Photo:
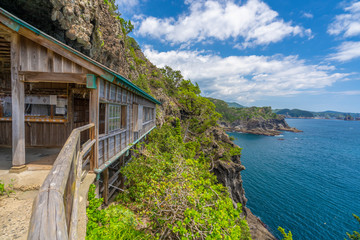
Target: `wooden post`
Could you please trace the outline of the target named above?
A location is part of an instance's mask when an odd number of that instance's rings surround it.
[[[109,190],[109,170],[107,167],[103,172],[103,183],[104,189],[103,194],[104,202],[107,206],[108,202]]]
[[[24,83],[20,81],[18,73],[19,69],[19,65],[20,37],[18,33],[12,33],[11,38],[11,78],[12,100],[12,164],[13,166],[10,171],[13,172],[21,172],[27,169],[25,162],[25,133],[24,110]]]
[[[71,86],[71,84],[68,84],[68,92],[69,90],[68,97],[68,110],[67,114],[68,124],[69,135],[72,131],[74,126],[74,95]]]
[[[94,123],[95,127],[90,130],[90,136],[91,140],[96,139],[96,141],[92,148],[91,152],[90,163],[90,170],[92,171],[96,168],[98,167],[98,155],[99,137],[98,139],[99,131],[99,88],[100,80],[98,79],[96,80],[97,88],[90,91],[89,108],[89,123]]]

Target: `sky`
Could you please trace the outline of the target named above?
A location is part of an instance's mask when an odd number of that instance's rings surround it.
[[[248,106],[270,106],[274,108],[295,108],[313,111],[322,111],[331,110],[347,112],[360,112],[360,1],[308,0],[295,1],[287,0],[249,0],[245,1],[227,0],[116,0],[123,18],[131,20],[135,27],[131,34],[138,42],[147,58],[158,67],[168,66],[181,71],[184,78],[198,83],[204,97],[211,97]]]

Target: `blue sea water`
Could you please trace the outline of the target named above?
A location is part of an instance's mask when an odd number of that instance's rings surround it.
[[[259,216],[264,223],[268,225],[276,237],[281,237],[277,230],[278,226],[291,230],[294,239],[314,239],[318,240],[341,239],[346,238],[346,232],[359,231],[359,224],[352,216],[352,212],[360,217],[360,121],[302,119],[286,119],[289,125],[305,132],[301,133],[282,132],[282,136],[272,137],[238,133],[228,133],[235,138],[235,143],[243,148],[241,160],[246,169],[242,173],[243,183],[248,201],[247,205],[255,215]]]

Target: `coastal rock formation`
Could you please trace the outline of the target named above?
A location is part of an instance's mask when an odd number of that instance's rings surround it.
[[[261,117],[246,119],[247,120],[239,119],[235,120],[234,122],[230,123],[223,121],[219,124],[228,131],[232,131],[262,135],[273,136],[278,135],[282,132],[279,131],[303,132],[302,131],[292,127],[290,127],[282,116],[278,116],[277,118],[265,119]]]
[[[347,115],[344,119],[346,121],[353,121],[354,119],[351,115]]]
[[[245,170],[245,168],[241,162],[240,155],[236,155],[231,158],[231,162],[225,162],[220,160],[216,161],[214,165],[213,172],[217,177],[218,181],[227,188],[233,201],[235,207],[237,203],[241,203],[243,213],[247,220],[250,230],[253,239],[266,240],[274,240],[276,239],[269,231],[266,226],[259,218],[252,214],[251,210],[246,207],[247,199],[245,195],[245,191],[243,187],[243,183],[241,175],[241,171]],[[213,132],[216,139],[221,141],[230,143],[234,146],[236,145],[231,142],[229,136],[222,131],[218,130]]]

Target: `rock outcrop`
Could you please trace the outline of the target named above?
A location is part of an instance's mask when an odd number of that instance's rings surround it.
[[[241,175],[241,171],[245,170],[245,168],[242,164],[240,154],[235,156],[231,157],[231,161],[223,161],[219,160],[215,161],[214,166],[212,171],[216,176],[219,182],[227,188],[233,201],[235,207],[237,203],[241,203],[243,215],[246,217],[250,230],[253,239],[266,240],[277,240],[270,232],[267,228],[265,224],[257,217],[253,215],[250,209],[246,207],[247,199],[245,195],[245,192]],[[214,129],[212,132],[216,140],[228,143],[235,146],[226,133],[220,129]]]
[[[302,131],[292,127],[290,127],[282,116],[278,116],[278,118],[274,119],[264,119],[260,117],[256,118],[252,118],[244,120],[240,119],[234,121],[234,122],[230,123],[223,121],[219,124],[223,127],[228,131],[233,131],[238,132],[249,133],[258,135],[262,135],[273,136],[278,135],[282,132],[279,131],[303,132]]]

